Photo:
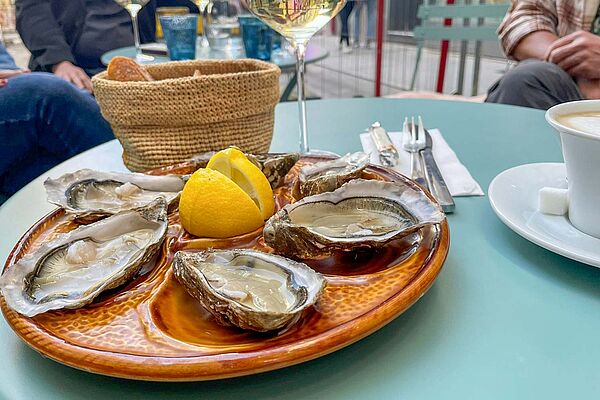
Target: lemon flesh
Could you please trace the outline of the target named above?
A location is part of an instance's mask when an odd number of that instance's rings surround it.
[[[229,178],[245,192],[254,202],[259,209],[263,219],[266,220],[273,215],[275,204],[272,189],[268,180],[262,172],[257,166],[247,159],[243,152],[236,148],[229,148],[216,153],[210,160],[206,168],[218,171]]]
[[[208,169],[199,169],[189,179],[182,192],[179,205],[179,215],[180,221],[185,230],[198,237],[224,238],[231,237],[250,232],[261,227],[264,223],[263,215],[255,203],[245,191],[232,180],[216,170]]]

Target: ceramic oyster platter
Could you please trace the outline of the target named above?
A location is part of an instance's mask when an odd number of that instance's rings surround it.
[[[121,174],[82,170],[45,182],[49,201],[60,206],[30,229],[15,246],[7,260],[0,281],[0,307],[10,326],[26,343],[41,354],[69,366],[96,373],[134,379],[162,381],[209,380],[251,374],[296,364],[333,352],[368,335],[401,314],[426,292],[441,270],[449,248],[449,230],[445,216],[432,197],[413,181],[391,170],[367,164],[367,155],[356,153],[337,159],[302,157],[295,154],[247,156],[266,176],[275,198],[275,212],[259,229],[232,237],[220,238],[194,237],[183,228],[178,212],[179,199],[191,173],[206,166],[206,156],[143,174]]]

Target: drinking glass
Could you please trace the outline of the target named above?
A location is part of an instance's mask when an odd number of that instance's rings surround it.
[[[208,4],[210,0],[196,0],[194,1],[197,6],[199,10],[199,18],[201,18],[202,24],[202,34],[200,38],[199,38],[201,47],[205,47],[208,46],[208,42],[206,36],[206,20],[205,11]]]
[[[246,57],[266,61],[270,61],[273,45],[273,30],[260,20],[252,15],[240,15],[239,20]]]
[[[183,15],[191,13],[188,7],[157,7],[156,12],[156,39],[160,39],[164,37],[164,33],[163,33],[159,18],[162,16],[171,15]]]
[[[197,14],[186,14],[184,15],[166,15],[160,16],[160,22],[168,49],[169,58],[172,60],[191,60],[195,59],[196,51],[197,25],[198,18]]]
[[[240,27],[238,19],[239,10],[237,6],[240,3],[235,0],[210,0],[205,10],[206,34],[210,48],[215,50],[228,52],[239,50],[243,47],[240,31]]]
[[[154,57],[142,54],[140,44],[140,40],[138,23],[137,16],[142,7],[146,5],[149,0],[113,0],[128,11],[131,17],[132,21],[134,36],[134,40],[136,51],[136,56],[135,60],[139,63],[145,63],[153,61]]]
[[[291,44],[295,52],[297,61],[297,89],[299,113],[300,142],[300,152],[304,154],[310,154],[308,139],[305,92],[305,55],[307,44],[314,34],[323,27],[344,7],[346,0],[243,0],[249,10],[268,25],[287,39]],[[313,155],[319,152],[312,151]]]

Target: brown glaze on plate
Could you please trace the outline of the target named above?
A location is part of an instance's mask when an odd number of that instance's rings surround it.
[[[407,309],[425,293],[440,272],[449,248],[449,231],[447,223],[422,229],[419,233],[391,243],[379,250],[337,255],[322,260],[306,262],[314,269],[324,274],[328,284],[316,307],[309,310],[298,323],[285,331],[273,334],[259,334],[218,325],[207,311],[182,288],[172,274],[170,263],[176,250],[216,248],[252,248],[264,251],[272,251],[261,239],[261,229],[232,239],[205,239],[192,237],[179,226],[177,211],[169,216],[170,226],[160,257],[151,271],[122,287],[103,294],[91,304],[81,309],[53,311],[27,318],[9,309],[2,297],[0,304],[3,314],[11,327],[27,344],[46,357],[76,368],[100,374],[134,379],[160,381],[191,381],[219,379],[256,373],[286,367],[325,355],[359,340],[385,325]],[[17,244],[7,259],[5,268],[56,234],[74,229],[77,225],[61,210],[55,210],[32,227]],[[417,185],[403,176],[383,168],[370,166],[364,174],[366,178],[405,182],[421,190]],[[292,201],[291,191],[298,168],[298,164],[289,174],[285,186],[275,190],[277,209]],[[192,172],[193,166],[182,164],[151,172],[158,174]],[[314,159],[305,159],[300,162],[318,161]]]

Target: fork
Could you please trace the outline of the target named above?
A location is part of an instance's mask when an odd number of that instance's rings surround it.
[[[403,125],[403,148],[410,153],[411,163],[411,168],[410,170],[411,178],[424,188],[429,190],[425,177],[423,161],[420,151],[424,148],[426,144],[424,135],[421,131],[421,127],[417,128],[413,116],[409,126],[408,117],[406,117]]]

